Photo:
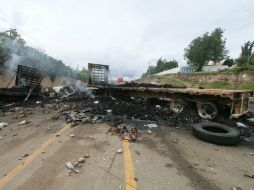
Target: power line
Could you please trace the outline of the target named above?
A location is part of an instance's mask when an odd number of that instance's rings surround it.
[[[254,19],[249,22],[242,25],[238,27],[234,30],[229,31],[229,34],[231,34],[235,32],[239,31],[247,27],[248,28],[250,26],[254,26],[252,24],[254,23]]]
[[[236,7],[230,11],[225,15],[219,19],[218,19],[215,21],[209,26],[204,27],[198,30],[201,32],[203,30],[207,30],[211,28],[212,27],[214,27],[219,24],[223,24],[230,23],[230,21],[233,21],[232,16],[230,16],[232,12],[235,13],[235,12],[242,13],[242,12],[252,8],[254,4],[251,3],[253,2],[249,0],[245,0],[244,2],[243,0],[241,4],[245,2],[249,4],[243,4],[245,5],[240,7],[238,6]],[[170,48],[173,49],[179,47],[187,43],[190,43],[189,40],[183,40],[183,41],[179,43],[172,47]],[[253,19],[251,22],[246,23],[242,25],[236,30],[232,30],[231,33],[234,32],[235,32],[240,29],[241,30],[247,26],[253,23],[254,21]],[[229,15],[226,19],[224,18],[228,15]]]
[[[19,28],[18,28],[7,20],[3,18],[0,17],[0,21],[1,20],[12,27],[18,30],[19,30],[19,31],[22,35],[26,36],[31,39],[42,47],[42,49],[48,50],[50,52],[60,57],[64,57],[65,56],[61,55],[57,52],[49,47],[43,43],[36,39],[32,36],[28,34],[23,30]]]

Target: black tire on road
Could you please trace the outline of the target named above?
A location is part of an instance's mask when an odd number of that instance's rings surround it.
[[[239,143],[240,141],[240,132],[236,129],[219,123],[211,122],[201,122],[196,124],[195,124],[192,131],[194,136],[198,138],[199,139],[215,144],[222,145],[235,145]]]

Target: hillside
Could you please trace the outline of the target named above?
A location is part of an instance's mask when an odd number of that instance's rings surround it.
[[[137,82],[142,83],[151,83],[166,84],[170,84],[176,86],[185,87],[183,86],[190,87],[201,87],[205,88],[226,89],[233,89],[250,90],[254,90],[254,71],[249,71],[237,72],[234,71],[230,72],[211,72],[187,73],[183,73],[171,74],[160,76],[152,75],[149,77],[147,77],[137,80]]]

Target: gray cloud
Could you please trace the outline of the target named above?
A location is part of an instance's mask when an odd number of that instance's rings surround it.
[[[169,59],[176,59],[182,65],[186,64],[183,58],[183,50],[193,38],[219,26],[225,29],[225,35],[227,39],[227,47],[230,51],[230,55],[234,57],[238,56],[240,52],[240,46],[248,40],[253,40],[254,22],[251,25],[254,2],[250,0],[205,0],[159,0],[155,1],[149,0],[92,0],[82,0],[64,1],[56,0],[52,1],[48,0],[43,1],[21,0],[9,0],[1,3],[0,14],[0,18],[5,18],[24,32],[24,37],[28,44],[37,47],[45,49],[47,53],[60,59],[75,68],[79,65],[79,69],[84,66],[89,62],[105,64],[110,64],[113,76],[125,76],[131,78],[141,75],[146,69],[149,63],[154,64],[158,58],[163,57]],[[0,20],[0,29],[3,30],[10,26]]]

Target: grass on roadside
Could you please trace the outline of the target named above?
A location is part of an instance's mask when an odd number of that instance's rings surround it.
[[[234,89],[234,86],[231,84],[227,82],[213,82],[215,83],[210,83],[204,86],[205,88],[216,89]]]
[[[243,83],[242,83],[238,85],[238,89],[245,90],[253,90],[254,92],[254,83],[249,82],[245,82]]]

